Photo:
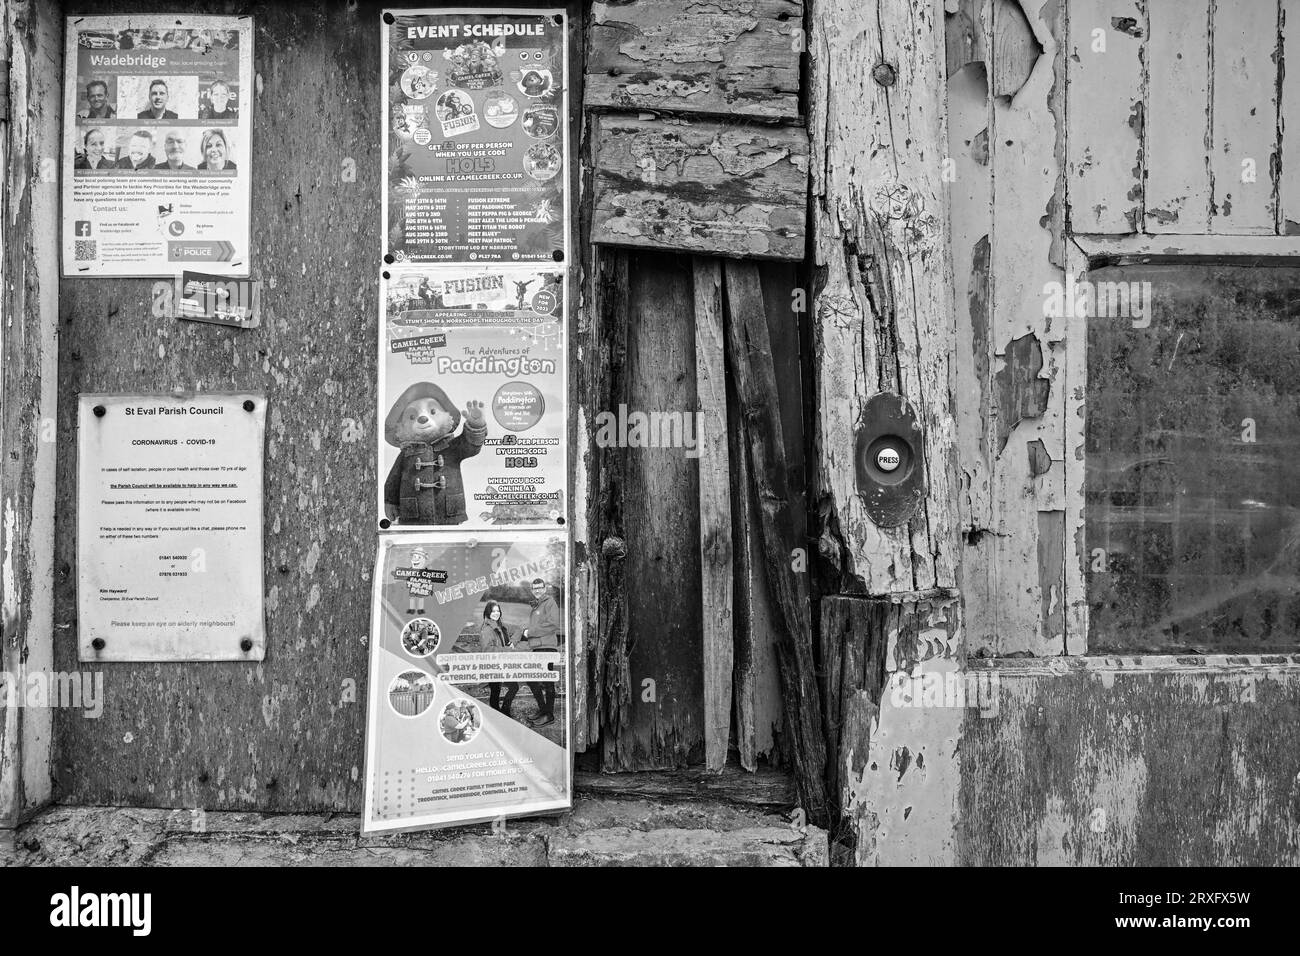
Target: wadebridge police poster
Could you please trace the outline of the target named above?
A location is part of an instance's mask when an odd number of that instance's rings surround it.
[[[65,55],[62,202],[62,271],[68,277],[172,276],[187,268],[230,277],[249,276],[253,19],[247,16],[133,15],[68,18]]]
[[[496,12],[455,9],[389,11],[384,14],[383,72],[387,95],[383,119],[386,252],[399,262],[467,262],[562,261],[567,257],[568,179],[566,20],[561,10],[513,10]]]
[[[398,530],[435,526],[473,528],[519,525],[558,526],[566,511],[566,341],[563,324],[564,273],[539,267],[431,266],[394,265],[385,272],[379,364],[379,521],[382,528]]]
[[[382,537],[375,572],[369,672],[367,763],[363,831],[377,832],[474,822],[567,809],[571,799],[571,763],[568,755],[569,701],[565,623],[566,538],[553,532],[532,531],[467,537],[439,531]]]

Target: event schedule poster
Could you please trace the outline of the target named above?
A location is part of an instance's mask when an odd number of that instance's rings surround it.
[[[564,273],[535,266],[415,266],[398,263],[385,273],[379,359],[378,502],[380,528],[400,530],[434,526],[558,526],[566,508],[566,338],[563,325]]]
[[[508,535],[491,531],[476,537],[447,532],[381,537],[375,572],[369,674],[364,832],[401,830],[566,810],[571,804],[570,720],[565,625],[566,538],[550,531],[522,531]]]
[[[399,262],[467,262],[558,261],[568,256],[567,25],[563,10],[455,10],[392,10],[384,14],[383,75],[387,96],[383,127],[386,253]]]
[[[64,88],[62,227],[62,274],[69,277],[152,277],[172,275],[187,267],[236,278],[249,276],[253,18],[179,15],[70,16],[67,21]]]
[[[183,661],[262,660],[264,656],[262,515],[263,511],[263,443],[266,401],[259,393],[205,393],[169,395],[81,394],[78,409],[77,555],[78,565],[78,642],[82,661]]]

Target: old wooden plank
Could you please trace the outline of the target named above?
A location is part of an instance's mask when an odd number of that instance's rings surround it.
[[[1218,235],[1192,236],[1098,236],[1078,235],[1073,237],[1074,243],[1085,256],[1101,265],[1116,265],[1167,260],[1198,261],[1222,260],[1231,257],[1255,258],[1273,262],[1300,257],[1300,236],[1240,236]]]
[[[812,644],[811,611],[807,575],[794,572],[791,559],[795,526],[788,477],[784,464],[785,447],[780,416],[773,409],[771,399],[778,391],[759,268],[754,262],[728,261],[724,267],[728,306],[728,350],[741,417],[748,438],[751,472],[760,509],[760,527],[767,581],[784,625],[776,646],[787,727],[792,740],[792,757],[803,807],[812,820],[825,820],[829,809],[824,783],[825,745],[820,697]]]
[[[586,104],[589,108],[648,109],[794,120],[799,114],[799,60],[803,47],[803,4],[797,0],[725,0],[721,3],[702,0],[633,0],[629,2],[593,3],[586,69]]]
[[[973,63],[984,65],[988,60],[985,31],[982,19],[985,0],[956,0],[951,5],[957,8],[945,15],[945,46],[947,74],[950,78],[968,64]]]
[[[817,296],[814,301],[813,348],[817,370],[818,440],[815,485],[820,496],[820,554],[835,564],[841,588],[872,594],[955,585],[957,518],[954,486],[951,381],[955,337],[942,158],[947,154],[944,67],[936,8],[882,3],[882,12],[839,0],[823,5],[813,23],[811,129],[815,155],[812,191]],[[878,392],[900,393],[920,414],[929,491],[924,507],[908,525],[895,529],[879,529],[867,516],[851,464],[857,428],[865,403]],[[902,18],[895,22],[885,6]]]
[[[1147,71],[1146,134],[1145,232],[1202,234],[1209,229],[1210,192],[1209,3],[1204,0],[1146,0],[1150,29],[1145,61]]]
[[[995,588],[990,559],[993,549],[990,485],[991,480],[989,371],[991,364],[991,255],[993,179],[990,160],[993,107],[985,68],[970,68],[948,77],[949,135],[949,158],[952,164],[952,181],[949,193],[957,351],[970,359],[955,363],[956,415],[956,439],[960,472],[959,515],[965,538],[961,560],[961,585],[968,607],[968,627],[994,628],[993,615],[984,605],[993,601]],[[972,12],[981,48],[991,28],[992,0],[982,0]]]
[[[630,722],[623,730],[623,760],[605,769],[667,769],[702,760],[704,747],[703,607],[700,543],[699,469],[685,442],[672,443],[668,429],[648,424],[637,438],[630,415],[686,416],[682,426],[698,433],[690,419],[697,408],[692,260],[669,254],[641,251],[631,257],[628,268],[627,449],[624,484],[611,492],[621,494],[627,557],[625,563],[628,617],[628,666],[632,684]],[[673,601],[664,600],[664,588],[672,589]]]
[[[1000,661],[986,665],[997,680],[997,705],[992,713],[964,722],[960,742],[962,765],[955,863],[983,866],[1273,866],[1300,863],[1300,840],[1294,810],[1296,776],[1300,769],[1296,730],[1300,723],[1300,668],[1291,662],[1222,669],[1206,663],[1178,669],[1152,668],[1147,660],[1106,663],[1057,659],[1050,661]],[[1209,760],[1209,772],[1188,774],[1187,766]]]
[[[587,556],[596,569],[598,603],[596,632],[589,644],[594,723],[589,732],[601,741],[601,759],[604,766],[619,767],[627,758],[624,751],[625,727],[630,724],[633,691],[628,665],[628,602],[625,573],[626,544],[623,510],[627,450],[616,443],[597,442],[592,451]],[[622,250],[595,250],[589,345],[583,381],[584,402],[590,402],[592,430],[597,428],[598,415],[614,412],[628,401],[628,253]]]
[[[794,807],[798,801],[797,791],[793,777],[787,773],[771,770],[748,772],[730,764],[720,773],[689,769],[631,774],[602,774],[577,772],[574,779],[575,791],[580,794],[656,801],[713,799],[739,804],[784,809]]]
[[[1212,187],[1210,232],[1226,234],[1276,234],[1277,175],[1280,162],[1277,96],[1280,42],[1278,0],[1238,0],[1232,3],[1217,3],[1212,6],[1211,44],[1213,73],[1210,166]]]
[[[971,570],[981,575],[984,592],[971,591],[967,617],[971,651],[1001,653],[1060,653],[1042,636],[1040,587],[1036,555],[1039,547],[1038,490],[1030,470],[1027,446],[1039,442],[1050,461],[1061,461],[1064,455],[1065,399],[1062,362],[1066,340],[1079,320],[1044,308],[1063,277],[1059,265],[1064,231],[1061,170],[1066,130],[1063,121],[1065,55],[1060,5],[1047,4],[1029,20],[1044,51],[1043,61],[1013,100],[994,99],[990,142],[994,200],[989,267],[991,278],[989,313],[990,364],[987,440],[990,444],[990,535],[977,535],[972,543]]]
[[[1281,174],[1279,189],[1278,233],[1289,236],[1300,235],[1300,0],[1281,0],[1282,30],[1282,58],[1279,64],[1281,102],[1280,106]],[[1292,61],[1289,75],[1285,67],[1285,62],[1288,58]]]
[[[1143,224],[1142,203],[1144,118],[1142,57],[1146,38],[1145,14],[1139,0],[1071,0],[1069,7],[1069,70],[1070,102],[1075,105],[1068,117],[1070,223],[1075,231],[1093,233],[1133,233]]]
[[[62,20],[57,9],[21,0],[12,0],[0,7],[0,57],[7,58],[8,75],[0,75],[9,98],[6,119],[0,123],[0,218],[5,236],[0,248],[0,420],[5,452],[0,468],[3,497],[0,543],[3,600],[0,604],[0,681],[11,681],[7,694],[0,694],[0,828],[12,827],[52,796],[53,708],[22,706],[26,675],[53,671],[54,641],[52,626],[56,372],[58,179],[50,162],[60,151],[60,111]]]
[[[992,55],[989,72],[990,90],[994,96],[1013,97],[1027,81],[1042,52],[1025,12],[1018,0],[993,0],[993,18]]]
[[[695,437],[698,444],[700,549],[702,592],[705,757],[707,769],[720,771],[726,763],[731,722],[734,645],[732,614],[733,602],[733,555],[728,446],[728,420],[722,294],[722,267],[718,259],[698,257],[693,261],[696,382],[700,410]]]
[[[733,588],[735,641],[734,662],[735,735],[740,765],[751,772],[757,769],[761,758],[769,755],[773,747],[774,733],[783,723],[775,645],[780,628],[780,611],[775,607],[768,588],[762,546],[760,511],[750,471],[748,436],[734,397],[728,408],[730,449],[735,583]]]
[[[677,119],[650,119],[621,115],[600,115],[594,125],[596,160],[592,240],[601,243],[719,255],[799,260],[803,258],[808,164],[807,136],[803,129]]]

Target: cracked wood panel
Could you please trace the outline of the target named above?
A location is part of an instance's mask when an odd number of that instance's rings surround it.
[[[1209,0],[1146,0],[1150,31],[1145,63],[1148,73],[1146,109],[1146,142],[1145,232],[1206,234],[1210,225],[1210,95]]]
[[[597,243],[749,258],[800,260],[804,257],[809,143],[804,129],[680,119],[659,119],[620,115],[599,115],[594,124],[596,167],[594,177],[592,240]]]
[[[823,3],[813,23],[810,122],[814,147],[813,198],[815,281],[813,337],[816,368],[817,458],[814,485],[821,522],[819,553],[832,567],[842,590],[873,594],[954,587],[958,528],[952,395],[955,333],[942,159],[947,155],[942,5],[921,0],[885,0],[878,10],[845,0]],[[855,483],[854,438],[867,400],[881,391],[900,393],[917,409],[924,433],[921,451],[927,470],[928,494],[918,514],[905,526],[885,530],[870,522]]]
[[[1300,658],[1277,656],[1216,662],[1193,657],[1180,667],[1150,667],[1126,661],[999,661],[989,666],[998,679],[993,713],[967,710],[959,745],[962,754],[956,864],[982,866],[1272,866],[1300,864],[1300,821],[1295,812],[1300,761]]]
[[[63,22],[57,11],[27,0],[11,0],[0,6],[0,58],[8,58],[7,70],[0,71],[0,99],[10,97],[5,121],[0,122],[0,210],[4,239],[0,246],[0,419],[5,453],[0,463],[3,492],[3,518],[0,522],[0,551],[3,555],[3,602],[0,620],[0,670],[16,682],[26,672],[50,671],[53,664],[52,610],[54,497],[56,442],[47,425],[55,416],[58,261],[58,177],[46,176],[43,161],[58,154]],[[50,798],[52,781],[53,709],[13,706],[0,694],[0,828],[9,827]]]
[[[1278,232],[1283,235],[1300,235],[1300,0],[1281,0],[1282,60],[1279,64],[1281,102],[1279,110],[1283,159],[1279,185]],[[1285,68],[1285,59],[1292,58],[1292,69],[1288,72]]]
[[[1278,0],[1217,0],[1212,8],[1212,114],[1210,151],[1212,192],[1210,232],[1221,234],[1272,234],[1276,232],[1276,177],[1280,161],[1277,106],[1278,57],[1281,43],[1278,28]]]
[[[1145,12],[1139,0],[1069,0],[1069,79],[1071,108],[1068,112],[1069,184],[1069,218],[1074,232],[1104,234],[1136,232],[1142,223],[1142,151],[1144,116],[1142,55],[1146,36]]]
[[[1051,655],[1065,653],[1063,541],[1044,539],[1061,535],[1060,524],[1041,515],[1061,510],[1065,464],[1065,348],[1073,318],[1048,315],[1044,303],[1061,281],[1063,127],[1065,50],[1057,38],[1064,36],[1062,3],[1025,0],[1022,7],[1042,51],[1028,80],[1012,98],[994,97],[989,138],[993,189],[988,334],[991,357],[988,384],[990,411],[984,440],[990,444],[990,536],[980,538],[975,550],[989,554],[988,592],[982,596],[982,619],[971,624],[971,649],[974,653]],[[994,9],[994,29],[1003,8]]]
[[[630,110],[647,109],[687,113],[708,113],[791,121],[799,116],[800,58],[803,44],[803,3],[795,0],[615,0],[592,3],[585,100],[587,107]]]
[[[76,803],[276,810],[356,810],[360,807],[367,669],[368,603],[376,527],[366,505],[375,479],[370,427],[374,419],[378,222],[380,151],[379,121],[378,2],[352,9],[341,1],[326,7],[257,7],[253,133],[257,145],[252,198],[255,277],[264,280],[262,327],[239,331],[155,316],[153,280],[64,279],[60,286],[59,433],[75,435],[76,394],[89,391],[260,390],[268,397],[263,555],[266,595],[267,659],[256,666],[237,663],[113,664],[105,670],[106,709],[97,721],[59,711],[58,797]],[[76,669],[76,445],[68,442],[58,464],[56,660],[60,669]],[[123,1],[82,5],[86,14],[134,12],[138,5]],[[312,130],[299,122],[304,108],[331,118],[329,128]],[[346,157],[355,161],[356,182],[345,182],[340,175]],[[212,2],[194,12],[231,12],[231,4]]]

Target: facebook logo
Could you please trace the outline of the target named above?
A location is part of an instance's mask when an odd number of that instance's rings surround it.
[[[87,220],[77,220],[75,223],[75,235],[79,237],[88,237],[92,234],[91,222]]]

